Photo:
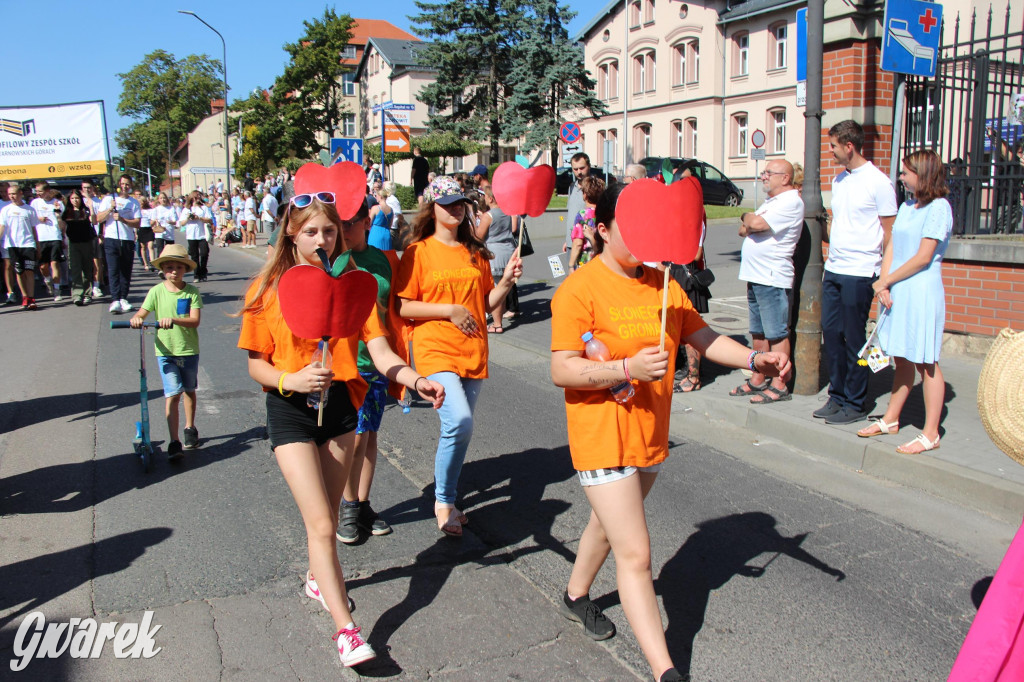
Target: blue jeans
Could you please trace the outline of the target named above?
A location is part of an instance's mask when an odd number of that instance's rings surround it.
[[[458,481],[473,431],[473,413],[482,385],[482,380],[462,378],[452,372],[439,372],[428,376],[430,380],[438,382],[444,387],[445,395],[444,403],[438,411],[441,422],[441,431],[435,459],[435,497],[438,502],[446,504],[455,504]]]
[[[866,339],[866,325],[874,295],[872,285],[876,278],[843,275],[825,271],[822,286],[822,330],[830,380],[829,395],[838,405],[862,412],[868,388],[869,368],[857,365],[858,354]]]
[[[790,289],[747,282],[747,295],[749,315],[749,324],[751,334],[763,335],[768,341],[779,341],[789,336],[790,302]]]

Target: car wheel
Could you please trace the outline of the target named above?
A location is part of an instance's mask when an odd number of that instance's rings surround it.
[[[729,193],[726,198],[724,202],[726,206],[735,207],[739,206],[740,202],[738,195],[735,193]]]

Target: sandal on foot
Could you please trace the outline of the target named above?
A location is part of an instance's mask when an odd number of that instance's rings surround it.
[[[745,383],[737,387],[729,392],[729,396],[736,397],[741,397],[750,396],[762,392],[771,385],[766,381],[760,385],[755,385],[748,378]]]
[[[901,454],[906,454],[913,455],[939,448],[940,439],[937,437],[934,441],[930,441],[923,433],[918,435],[915,439],[896,448],[896,451]],[[918,445],[920,449],[910,449]]]
[[[435,504],[435,514],[440,532],[447,536],[459,538],[462,537],[462,525],[458,517],[458,514],[453,505]],[[444,510],[448,510],[448,515],[443,519],[439,513]]]
[[[899,430],[899,423],[898,419],[892,423],[886,423],[883,418],[873,420],[870,425],[862,429],[857,432],[857,437],[868,438],[888,434],[896,434]]]
[[[771,385],[769,385],[756,395],[750,398],[749,402],[756,405],[767,404],[778,402],[787,401],[792,399],[792,394],[787,390],[781,390]]]
[[[503,331],[503,327],[491,324],[487,326],[487,332],[493,334],[502,334],[504,330]]]
[[[692,376],[686,376],[674,387],[673,391],[676,393],[687,393],[700,390],[701,388],[701,384],[699,379],[695,380]]]

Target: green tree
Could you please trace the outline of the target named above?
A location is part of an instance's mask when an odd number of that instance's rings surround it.
[[[284,141],[285,125],[278,108],[264,90],[256,88],[247,99],[234,101],[230,110],[240,115],[246,129],[250,126],[256,126],[257,132],[250,136],[246,136],[243,146],[243,154],[253,145],[257,145],[263,160],[278,163],[292,154]]]
[[[460,138],[489,143],[492,158],[497,158],[500,139],[504,138],[502,118],[505,106],[505,86],[512,70],[513,49],[524,20],[520,0],[449,0],[435,4],[419,0],[415,3],[421,14],[409,18],[417,25],[413,29],[416,35],[434,41],[420,51],[419,60],[438,69],[437,80],[423,88],[417,97],[438,112],[428,118],[428,126],[433,129],[452,133]]]
[[[235,162],[235,176],[239,181],[243,181],[247,172],[255,179],[262,178],[267,169],[266,160],[263,154],[263,147],[261,143],[262,131],[257,125],[246,125],[243,129],[243,150]]]
[[[221,75],[221,62],[206,56],[192,55],[179,59],[165,50],[154,50],[128,72],[117,74],[122,83],[122,91],[117,107],[118,114],[135,119],[135,123],[115,133],[115,140],[125,152],[130,165],[143,168],[147,153],[152,167],[167,166],[170,150],[209,113],[211,100],[223,95]]]
[[[272,99],[282,123],[281,135],[275,138],[296,156],[302,158],[312,157],[325,147],[317,138],[325,134],[329,138],[335,135],[345,111],[341,75],[349,69],[340,63],[341,54],[352,36],[350,30],[353,20],[349,15],[337,15],[333,9],[325,9],[322,18],[304,22],[305,32],[295,43],[287,43],[284,48],[291,58],[283,73],[275,81]]]
[[[523,150],[549,149],[556,154],[559,128],[567,112],[578,114],[586,111],[595,116],[603,115],[608,109],[594,94],[595,82],[585,69],[583,49],[571,40],[565,27],[576,14],[556,0],[525,0],[526,10],[522,35],[514,50],[505,118],[504,139],[510,141],[523,138]]]

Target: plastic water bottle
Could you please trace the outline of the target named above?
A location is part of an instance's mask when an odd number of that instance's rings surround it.
[[[332,357],[327,344],[326,340],[320,340],[316,349],[313,354],[310,366],[330,368],[332,365]],[[329,393],[329,385],[321,392],[314,392],[307,395],[307,406],[311,408],[318,409],[321,403],[321,395],[323,404],[327,404]]]
[[[587,331],[581,338],[585,343],[585,354],[587,358],[598,361],[607,362],[610,360],[610,354],[606,345],[601,341],[595,338],[592,332]],[[609,388],[609,390],[616,401],[621,404],[627,403],[635,394],[635,390],[631,382],[625,380]]]
[[[411,411],[411,401],[407,388],[407,392],[403,393],[404,397],[397,401],[401,408],[403,414],[409,414]]]

